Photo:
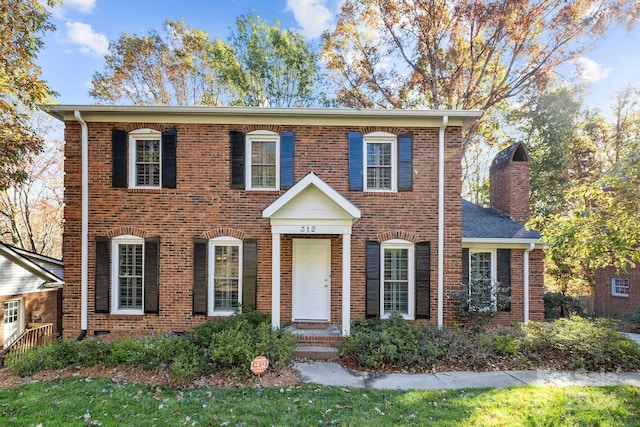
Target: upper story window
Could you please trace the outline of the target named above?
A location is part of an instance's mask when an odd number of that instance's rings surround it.
[[[262,189],[275,190],[279,189],[280,167],[280,138],[278,134],[266,131],[258,131],[247,134],[246,138],[247,150],[247,177],[248,189]]]
[[[365,161],[364,168],[366,171],[364,183],[364,191],[397,191],[397,160],[396,139],[395,135],[382,132],[377,132],[364,136]]]
[[[129,150],[130,156],[130,178],[129,188],[142,187],[152,187],[159,188],[161,184],[161,133],[149,129],[135,130],[129,134],[130,142],[130,146]]]
[[[612,278],[611,285],[611,290],[612,296],[629,297],[630,282],[630,278]]]
[[[349,162],[349,189],[354,190],[374,192],[396,192],[413,191],[413,133],[407,133],[396,135],[385,132],[375,132],[364,135],[359,132],[349,132],[348,138]]]
[[[118,129],[112,129],[112,186],[132,189],[141,188],[157,189],[164,188],[176,188],[176,172],[177,134],[175,128],[161,132],[151,129],[140,129],[129,132]]]
[[[274,190],[287,189],[293,186],[294,180],[294,162],[295,134],[291,131],[276,133],[264,130],[247,133],[236,131],[230,131],[231,165],[231,188],[254,190]]]

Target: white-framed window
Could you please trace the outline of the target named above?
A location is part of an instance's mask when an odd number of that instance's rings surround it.
[[[260,190],[278,190],[280,185],[280,138],[279,134],[268,131],[255,131],[246,134],[246,148],[247,158],[246,177],[247,189]]]
[[[162,155],[161,151],[162,145],[162,136],[161,132],[150,129],[139,129],[129,133],[129,188],[160,188],[162,181]]]
[[[125,314],[140,315],[144,314],[144,239],[134,236],[127,235],[112,238],[112,295],[111,299],[112,303],[111,314]]]
[[[364,136],[364,184],[364,191],[373,191],[392,192],[397,191],[397,137],[392,134],[384,132],[374,132]]]
[[[242,289],[242,241],[231,237],[220,237],[209,240],[209,277],[208,304],[210,316],[231,315],[238,309],[241,303]]]
[[[628,278],[612,278],[611,283],[611,290],[612,296],[625,297],[629,297],[629,293],[630,279]]]
[[[414,245],[410,242],[402,240],[391,240],[381,243],[381,308],[381,317],[385,318],[394,313],[399,313],[406,319],[410,320],[414,318],[414,295],[415,279]]]
[[[487,312],[496,311],[497,307],[497,284],[496,280],[497,274],[497,254],[495,250],[469,250],[469,288],[468,292],[469,302],[469,309],[473,311],[485,311]]]

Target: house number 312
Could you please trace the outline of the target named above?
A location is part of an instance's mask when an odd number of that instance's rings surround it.
[[[315,233],[316,231],[316,226],[301,226],[301,232],[304,233]]]

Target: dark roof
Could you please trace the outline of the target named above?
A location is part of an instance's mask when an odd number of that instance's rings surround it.
[[[540,239],[540,233],[536,231],[528,230],[521,224],[509,218],[495,209],[482,207],[463,199],[462,210],[462,228],[463,238],[500,239]]]

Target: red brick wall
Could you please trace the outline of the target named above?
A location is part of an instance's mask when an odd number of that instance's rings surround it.
[[[111,187],[111,131],[114,126],[131,130],[144,127],[164,129],[175,125],[89,123],[89,335],[96,330],[143,333],[182,331],[205,320],[204,316],[192,316],[192,257],[194,236],[211,237],[221,229],[243,237],[258,239],[258,309],[271,312],[271,232],[269,220],[262,217],[262,210],[279,197],[284,191],[245,191],[230,188],[229,130],[248,131],[269,126],[251,127],[177,124],[177,189],[131,190]],[[363,216],[352,226],[351,315],[353,319],[363,317],[365,312],[365,240],[400,234],[411,237],[412,241],[431,241],[432,298],[431,302],[432,322],[436,319],[437,247],[438,128],[377,128],[298,126],[278,126],[276,130],[294,130],[296,134],[295,181],[312,171],[361,210]],[[97,235],[114,237],[123,231],[123,227],[133,234],[160,237],[160,314],[140,316],[118,316],[94,313],[94,240]],[[351,129],[366,133],[375,131],[404,132],[414,132],[414,192],[376,194],[348,190],[348,164],[347,133]],[[64,315],[66,336],[74,336],[80,332],[81,195],[80,156],[80,126],[72,121],[66,123],[65,168],[65,226],[63,247],[65,259],[65,292]],[[446,134],[445,225],[445,287],[447,291],[461,284],[461,165],[461,137],[459,128],[449,127]],[[291,319],[291,236],[283,236],[281,269],[282,321]],[[326,236],[332,238],[332,319],[339,324],[341,317],[341,241],[341,236]],[[445,292],[445,321],[453,321],[448,299],[449,292]]]
[[[640,312],[640,268],[629,268],[627,273],[616,273],[615,267],[609,267],[596,270],[595,275],[593,309],[596,314],[615,317],[633,314]],[[629,278],[629,296],[625,297],[612,295],[611,279],[615,277],[622,278]]]
[[[505,213],[517,222],[526,223],[530,217],[530,185],[529,181],[530,171],[528,161],[511,161],[503,167],[491,170],[490,179],[490,194],[491,206]]]

